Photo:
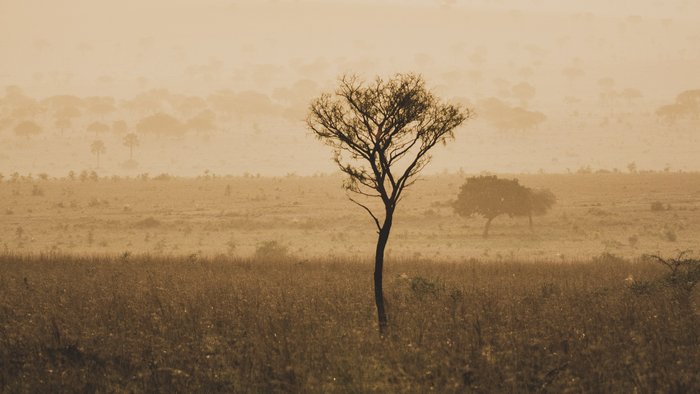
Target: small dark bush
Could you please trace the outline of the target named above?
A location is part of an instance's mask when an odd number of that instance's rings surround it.
[[[272,240],[259,243],[253,255],[254,259],[259,260],[268,260],[277,261],[286,259],[288,256],[288,247],[282,244],[277,241]]]
[[[134,226],[138,228],[152,228],[157,227],[161,225],[160,221],[152,217],[148,217],[146,218],[141,220],[137,222],[136,222]]]
[[[435,283],[425,278],[421,277],[414,277],[410,279],[410,287],[414,295],[419,299],[424,299],[428,296],[435,296],[440,292],[440,287]]]
[[[659,201],[655,201],[651,203],[651,211],[657,212],[660,211],[664,211],[664,204]]]

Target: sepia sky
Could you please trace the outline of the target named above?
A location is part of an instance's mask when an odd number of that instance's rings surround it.
[[[190,176],[208,169],[217,173],[306,174],[334,171],[328,150],[311,138],[303,123],[308,102],[321,92],[333,90],[338,76],[352,72],[369,79],[401,72],[420,72],[436,95],[474,108],[478,117],[458,130],[456,141],[437,151],[428,171],[563,172],[589,169],[625,169],[632,161],[641,169],[700,170],[698,120],[688,111],[669,117],[659,108],[678,108],[677,95],[700,87],[700,2],[679,0],[605,1],[506,0],[496,1],[238,1],[202,0],[137,1],[77,0],[0,0],[0,99],[0,172],[64,172],[96,167],[89,145],[97,137],[107,146],[99,170],[105,174],[171,172]],[[137,124],[151,113],[166,113],[186,125],[204,109],[213,110],[212,127],[205,136],[191,128],[173,138],[154,137]],[[66,130],[56,131],[58,110],[45,103],[54,95],[73,95],[81,98],[110,97],[114,109],[100,114],[83,105]],[[137,163],[126,164],[129,154],[118,131],[94,135],[86,130],[94,121],[110,125],[124,120],[127,130],[139,134],[140,144],[134,153]],[[217,91],[240,96],[246,110],[228,108],[216,101]],[[16,127],[25,120],[37,123],[42,131],[30,137],[18,134]],[[138,105],[145,97],[159,102],[150,110]],[[196,109],[183,105],[197,97],[205,104]]]

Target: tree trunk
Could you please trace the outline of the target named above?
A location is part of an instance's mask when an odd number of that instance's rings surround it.
[[[130,145],[130,161],[133,160],[133,145]]]
[[[529,228],[531,232],[534,231],[533,225],[532,212],[529,212],[528,219],[529,217]]]
[[[490,225],[492,221],[495,218],[491,217],[489,218],[488,218],[482,235],[484,239],[485,238],[488,238]]]
[[[387,244],[392,224],[393,211],[387,210],[384,223],[379,232],[376,250],[375,261],[374,281],[375,301],[377,309],[377,315],[378,319],[379,331],[382,336],[386,333],[388,322],[384,301],[383,290],[383,268],[385,248]]]

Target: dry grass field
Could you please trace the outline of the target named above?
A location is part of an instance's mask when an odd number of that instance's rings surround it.
[[[697,289],[685,291],[683,285],[698,279],[700,271],[673,278],[662,264],[640,256],[649,253],[673,258],[680,250],[693,249],[700,233],[700,174],[630,174],[518,175],[522,185],[552,189],[559,202],[548,215],[535,218],[535,231],[530,233],[526,218],[499,217],[493,222],[490,239],[481,238],[483,219],[456,217],[450,205],[465,177],[456,175],[429,176],[414,186],[398,209],[384,278],[390,325],[386,338],[378,336],[371,278],[375,237],[369,217],[344,197],[338,176],[276,178],[228,177],[73,180],[6,179],[1,183],[0,260],[0,392],[694,392],[700,391],[700,313]]]
[[[103,257],[48,256],[29,258],[5,254],[0,260],[0,392],[549,392],[697,392],[700,388],[700,340],[696,304],[664,282],[665,268],[652,262],[626,261],[609,256],[579,263],[488,262],[442,263],[388,260],[386,290],[390,322],[389,334],[382,340],[377,333],[374,306],[371,300],[371,265],[364,261],[333,259],[273,261],[223,258],[211,259],[137,256]],[[639,285],[624,281],[631,274]]]
[[[145,253],[156,255],[181,255],[250,257],[265,243],[275,242],[299,260],[321,256],[365,258],[372,255],[376,237],[370,217],[347,199],[341,187],[342,179],[338,176],[262,178],[250,177],[207,177],[181,179],[165,176],[125,180],[40,180],[35,177],[31,180],[3,181],[0,185],[0,250],[15,252],[58,252],[68,254],[100,254]],[[491,237],[485,241],[481,236],[485,220],[481,218],[464,219],[453,213],[450,202],[454,200],[465,177],[457,175],[436,175],[427,177],[410,188],[398,208],[389,244],[389,257],[452,261],[480,258],[494,260],[570,261],[610,253],[625,257],[635,257],[645,253],[666,254],[696,248],[695,242],[700,238],[700,173],[648,174],[513,175],[525,186],[549,188],[558,198],[557,204],[546,216],[534,218],[535,232],[529,231],[527,218],[497,217],[492,224]],[[651,210],[655,201],[660,209]]]

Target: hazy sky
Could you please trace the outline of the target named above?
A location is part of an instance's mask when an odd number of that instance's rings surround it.
[[[444,154],[436,154],[434,170],[465,168],[471,171],[564,171],[586,166],[620,169],[633,160],[645,168],[700,169],[700,162],[691,151],[697,150],[696,123],[673,125],[678,134],[671,142],[663,135],[669,131],[653,114],[661,106],[673,103],[679,92],[700,88],[700,2],[691,1],[564,1],[546,0],[458,1],[271,1],[265,2],[205,0],[136,1],[56,0],[0,0],[0,86],[17,85],[27,95],[40,100],[52,95],[114,96],[118,103],[154,89],[167,89],[171,94],[207,97],[220,90],[259,92],[288,115],[285,121],[271,115],[253,120],[216,118],[219,134],[194,150],[189,149],[191,162],[177,170],[187,174],[207,167],[230,173],[251,172],[278,173],[290,170],[302,173],[332,170],[325,150],[307,134],[302,123],[304,106],[319,92],[332,89],[339,74],[348,72],[370,77],[410,71],[422,73],[435,92],[446,99],[467,103],[484,116],[465,126],[462,135]],[[33,159],[15,158],[16,150],[0,152],[0,171],[90,166],[90,150],[74,151],[75,162],[54,159],[54,154],[35,141],[19,143]],[[168,164],[183,148],[174,143],[145,144],[140,148],[149,155],[140,161],[141,170],[171,168]],[[504,111],[520,107],[546,119],[522,130],[506,130],[498,121]],[[221,146],[232,139],[241,142],[234,148],[246,153],[254,149],[262,157],[276,156],[264,164],[242,160],[243,164],[230,162]],[[309,153],[306,162],[265,142],[279,140],[279,134],[305,136],[291,139],[296,148]],[[118,172],[121,142],[115,137],[105,154],[104,171]],[[5,109],[5,132],[0,128],[0,141],[17,144],[11,130],[20,121],[15,110]],[[118,110],[103,120],[108,123],[121,118],[134,125],[141,115]],[[46,111],[35,120],[43,125],[45,142],[53,129],[51,115]],[[73,123],[70,135],[80,134],[93,119],[84,116]],[[246,146],[245,135],[252,130],[261,135],[256,145]],[[189,115],[169,110],[184,122]]]

